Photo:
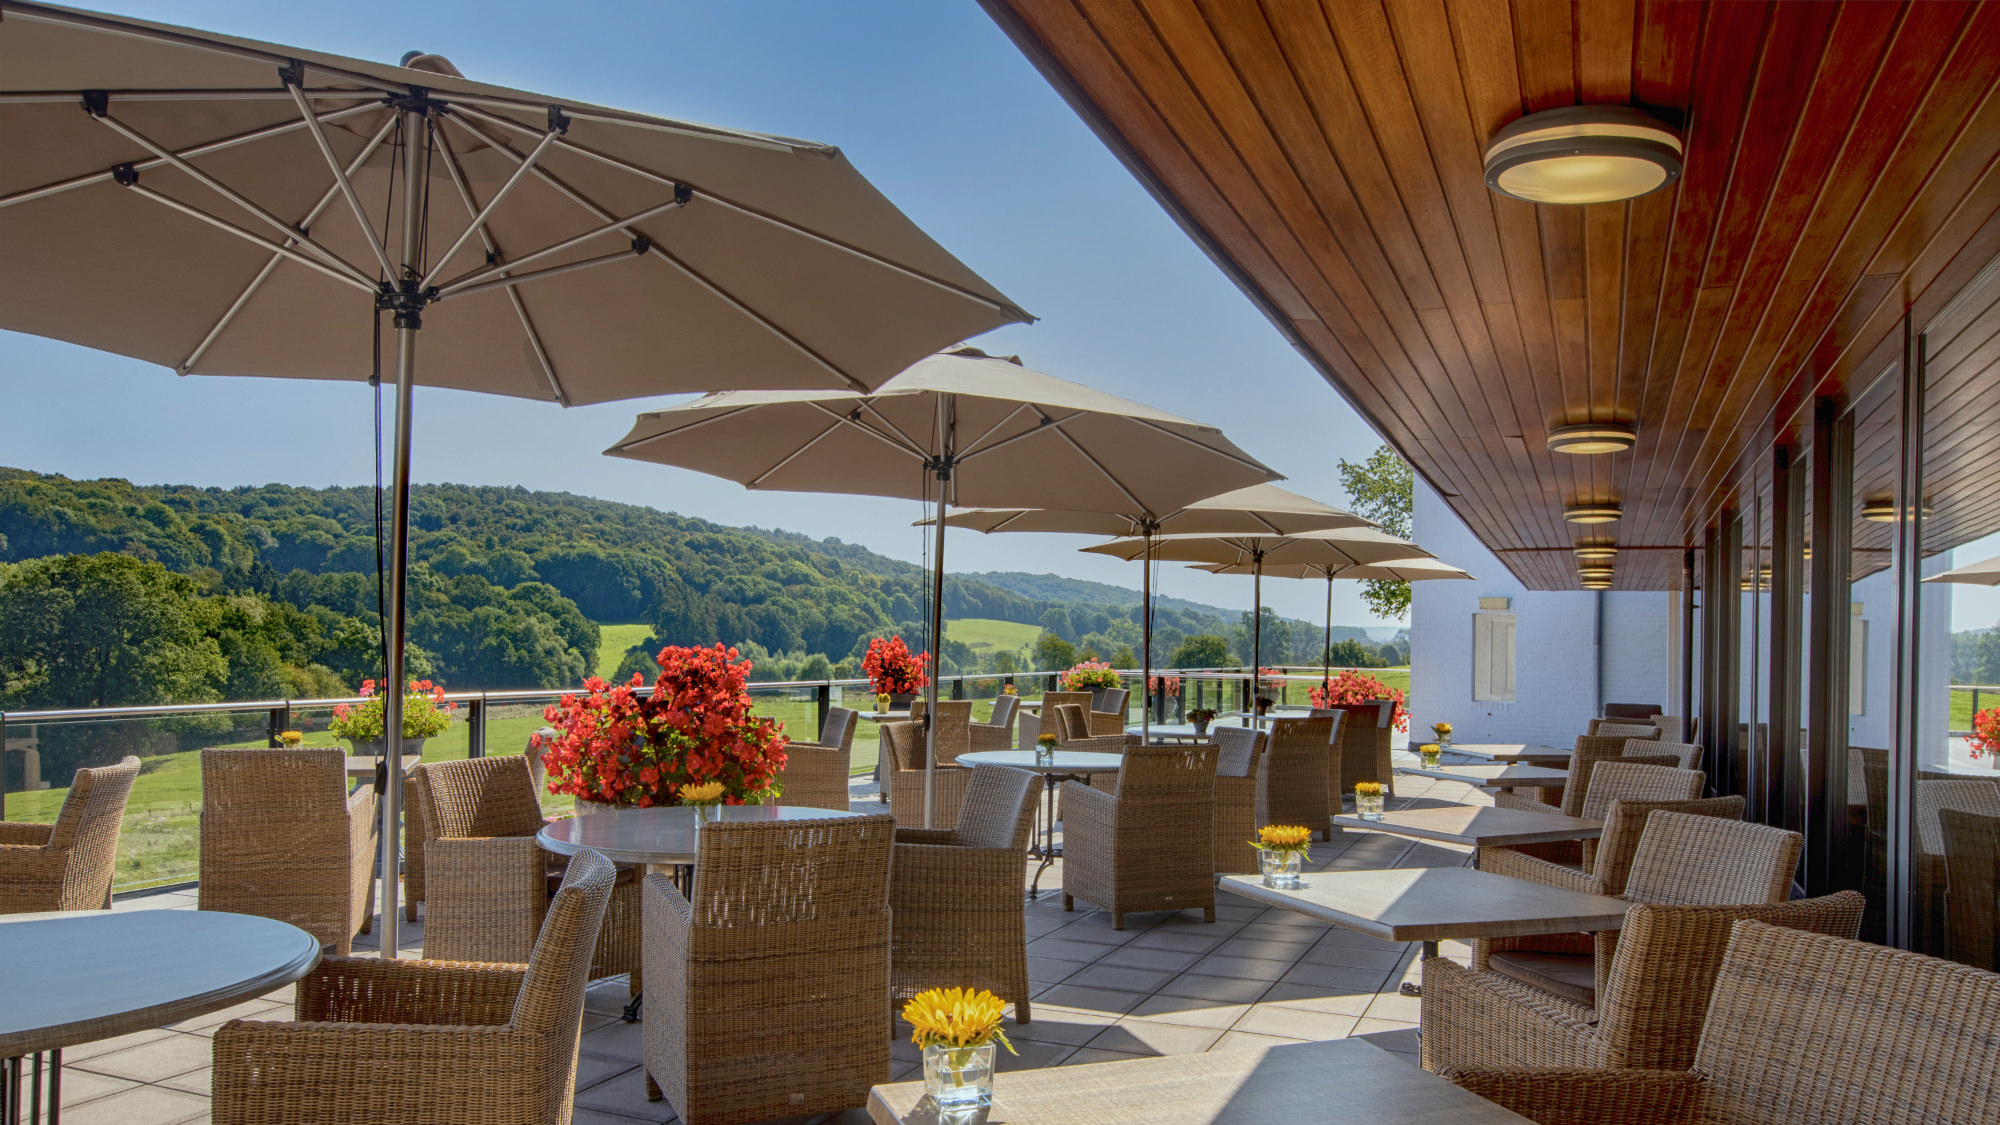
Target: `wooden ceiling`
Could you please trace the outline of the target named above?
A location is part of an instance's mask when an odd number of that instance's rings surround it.
[[[2000,4],[1487,0],[983,0],[993,15],[1192,235],[1530,588],[1576,589],[1571,545],[1590,538],[1618,541],[1618,588],[1662,590],[1678,583],[1681,554],[1722,511],[1742,506],[1775,442],[1804,444],[1814,398],[1864,389],[1900,354],[1905,309],[1925,325],[2000,252]],[[1572,207],[1528,204],[1490,193],[1481,174],[1485,140],[1521,114],[1581,103],[1641,105],[1685,128],[1686,171],[1675,187],[1626,203]],[[1991,294],[1951,332],[1964,408],[1993,428],[2000,315]],[[1640,442],[1629,454],[1583,457],[1548,452],[1546,431],[1563,423],[1609,419],[1637,424]],[[1595,529],[1564,523],[1565,503],[1616,500],[1625,518]],[[1950,522],[1955,542],[2000,528],[2000,502]]]

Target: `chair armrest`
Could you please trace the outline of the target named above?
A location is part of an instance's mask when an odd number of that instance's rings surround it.
[[[1011,726],[998,726],[976,723],[971,725],[970,746],[973,751],[990,750],[1007,750],[1013,748],[1013,731]]]
[[[1110,734],[1081,739],[1070,739],[1060,745],[1059,750],[1067,752],[1085,752],[1122,754],[1128,745],[1127,739],[1122,730],[1116,734]]]
[[[900,899],[913,892],[922,897],[963,898],[965,893],[975,887],[989,886],[996,881],[1018,889],[1023,879],[1027,860],[1026,853],[1007,848],[987,848],[909,844],[899,840],[894,849],[890,895],[892,911]]]
[[[528,961],[547,909],[549,873],[553,857],[532,835],[477,838],[434,838],[426,844],[426,952],[437,959],[489,963],[524,963]]]
[[[297,985],[295,1011],[301,1022],[351,1024],[433,1024],[466,1027],[504,1025],[510,1021],[515,999],[526,972],[526,966],[479,963],[328,956]]]
[[[894,831],[893,842],[898,845],[910,844],[917,845],[957,845],[957,829],[926,829],[897,827]]]
[[[1426,1030],[1420,1042],[1424,1067],[1434,1071],[1449,1067],[1599,1066],[1593,1011],[1516,983],[1498,973],[1469,970],[1446,958],[1432,957],[1422,961],[1421,1026]]]
[[[1533,855],[1505,847],[1481,847],[1478,852],[1478,866],[1480,870],[1585,894],[1609,895],[1602,879]]]
[[[1561,813],[1558,807],[1516,791],[1501,790],[1494,792],[1492,798],[1494,807],[1505,808],[1555,815]]]
[[[213,1045],[214,1121],[228,1125],[330,1120],[415,1121],[447,1125],[494,1122],[496,1106],[536,1105],[549,1081],[551,1052],[542,1036],[506,1027],[486,1027],[257,1022],[234,1020],[217,1029]]]
[[[1699,1098],[1700,1082],[1693,1072],[1621,1069],[1558,1069],[1478,1070],[1449,1068],[1439,1073],[1466,1090],[1544,1125],[1668,1125],[1691,1120]]]
[[[1106,823],[1115,823],[1117,802],[1114,794],[1093,788],[1081,781],[1065,781],[1060,792],[1066,821],[1071,810],[1089,815]]]
[[[52,840],[54,824],[0,821],[0,845],[44,847]]]

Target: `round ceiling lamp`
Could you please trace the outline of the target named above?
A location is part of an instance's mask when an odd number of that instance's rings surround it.
[[[1613,584],[1612,577],[1608,574],[1600,576],[1582,576],[1579,583],[1582,588],[1588,590],[1606,590],[1611,588]]]
[[[1861,518],[1869,522],[1892,523],[1896,521],[1896,505],[1890,500],[1866,502],[1860,511]],[[1921,507],[1921,517],[1928,519],[1934,515],[1934,508],[1927,502]]]
[[[1634,426],[1612,422],[1592,422],[1560,426],[1550,430],[1547,437],[1547,446],[1551,451],[1582,455],[1614,453],[1631,449],[1637,440]]]
[[[1615,546],[1606,544],[1580,545],[1574,549],[1574,555],[1581,562],[1600,560],[1608,562],[1616,557],[1617,550]]]
[[[1570,505],[1565,508],[1564,517],[1567,522],[1583,524],[1594,524],[1614,522],[1619,519],[1622,513],[1621,509],[1616,503],[1580,503]]]
[[[1485,147],[1485,177],[1489,188],[1501,194],[1534,203],[1581,204],[1618,201],[1643,196],[1674,181],[1681,173],[1683,147],[1679,134],[1651,114],[1629,106],[1567,106],[1527,115],[1502,128]]]

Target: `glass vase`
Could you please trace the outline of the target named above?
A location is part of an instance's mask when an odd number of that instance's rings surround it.
[[[1423,768],[1429,770],[1435,770],[1440,768],[1442,746],[1435,750],[1426,749],[1419,752]]]
[[[719,820],[719,806],[710,804],[700,804],[692,806],[695,813],[695,827],[696,831],[709,824],[713,824]]]
[[[981,1045],[966,1047],[927,1045],[922,1052],[926,1091],[936,1103],[941,1121],[965,1120],[966,1116],[991,1106],[996,1044],[990,1041]]]
[[[1300,853],[1292,850],[1263,848],[1259,850],[1263,885],[1270,888],[1285,889],[1298,889],[1302,886],[1300,877],[1303,859]]]
[[[1370,794],[1356,792],[1355,797],[1356,815],[1364,820],[1377,821],[1383,819],[1384,795],[1380,793]]]
[[[1035,750],[1035,760],[1038,765],[1050,765],[1054,763],[1056,749],[1055,745],[1038,743]]]

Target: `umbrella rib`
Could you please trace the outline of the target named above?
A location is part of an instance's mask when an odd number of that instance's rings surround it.
[[[1224,457],[1250,469],[1266,474],[1268,479],[1275,480],[1285,479],[1281,474],[1277,474],[1268,467],[1250,458],[1219,449],[1196,440],[1171,428],[1148,419],[1128,415],[1131,421],[1137,424],[1154,430],[1205,451]]]
[[[33,201],[80,188],[113,181],[117,173],[107,170],[29,189],[0,198],[0,208]],[[177,155],[188,158],[202,156],[289,133],[304,127],[304,122],[291,122],[264,128],[180,150]],[[317,116],[321,123],[334,123],[359,114],[381,110],[380,104],[372,103],[351,107]],[[132,163],[133,171],[141,172],[167,165],[167,160],[155,157]],[[77,94],[67,94],[67,100],[76,100]]]
[[[634,224],[686,205],[684,199],[676,198],[621,219],[611,219],[590,230],[571,236],[515,259],[479,269],[444,285],[438,290],[438,298],[443,299],[484,288],[496,277],[505,282],[519,281],[529,276],[547,275],[548,270],[506,279],[508,272],[601,237],[622,232]],[[635,243],[644,237],[639,235]],[[554,267],[560,271],[566,267]]]
[[[378,291],[375,284],[354,278],[312,257],[299,253],[284,245],[271,242],[258,235],[191,205],[136,183],[126,185],[128,190],[245,240],[333,279],[361,290],[373,297]]]
[[[874,405],[872,401],[864,400],[860,405],[860,411],[874,418],[904,443],[906,450],[918,458],[927,460],[932,454],[924,444],[911,437],[878,409]],[[864,431],[875,433],[885,440],[889,440],[887,436],[876,432],[868,427],[861,427]]]
[[[796,337],[654,242],[650,253],[677,270],[708,292],[763,328],[853,389],[865,392],[870,390],[866,383],[848,373]],[[610,219],[610,213],[545,169],[538,167],[534,171],[538,178],[601,220]],[[519,160],[518,154],[498,140],[467,124],[461,114],[449,119],[455,125],[499,152]],[[638,237],[638,232],[627,230],[628,234]]]
[[[119,20],[79,11],[64,11],[8,4],[6,19],[81,26],[104,34],[145,41],[158,41],[232,57],[266,62],[279,67],[289,65],[293,60],[245,45],[221,42],[200,35],[155,28],[140,28]],[[406,88],[386,85],[379,79],[362,73],[322,65],[317,68],[340,79],[386,93],[405,93]]]
[[[1012,305],[984,296],[962,286],[930,275],[877,254],[819,233],[808,228],[703,189],[696,189],[705,199],[738,213],[780,228],[987,307],[1020,322],[1033,321],[1033,317]],[[558,143],[566,150],[662,184],[681,183],[653,171],[565,139]],[[468,108],[465,113],[513,130],[530,132],[524,125]]]
[[[399,273],[390,261],[381,241],[377,238],[372,224],[354,189],[348,172],[343,166],[298,84],[293,83],[287,78],[286,87],[301,113],[302,121],[308,128],[335,178],[335,186],[345,198],[360,228],[364,240],[377,259],[384,278],[395,278]]]
[[[1050,427],[1081,456],[1088,461],[1131,502],[1136,511],[1149,512],[1145,504],[1114,474],[1095,456],[1063,429],[1063,422],[1058,421],[1050,423]]]
[[[751,488],[760,488],[765,480],[807,453],[821,441],[840,428],[847,419],[837,417],[834,421],[819,433],[763,472],[745,482],[745,486]]]
[[[375,281],[343,258],[318,243],[297,227],[287,223],[171,151],[107,113],[92,114],[95,119],[122,136],[147,149],[177,169],[324,259],[328,264],[365,285],[372,293],[376,289]]]
[[[964,461],[984,450],[979,449],[982,442],[1010,422],[1024,410],[1033,409],[1028,403],[1019,403],[1009,410],[1005,415],[963,447],[967,451],[958,455],[957,460]],[[990,448],[997,448],[1006,443],[1002,441]]]
[[[420,288],[427,288],[435,283],[440,274],[476,231],[482,232],[490,216],[536,165],[550,146],[560,135],[560,130],[551,128],[522,161],[486,204],[474,214],[465,228],[420,283]]]
[[[246,305],[284,258],[274,253],[257,275],[245,288],[195,349],[175,369],[181,374],[188,374]],[[394,115],[388,115],[381,126],[350,163],[349,175],[369,159],[394,128],[397,120]],[[299,225],[308,228],[333,200],[337,189],[330,186],[315,206],[306,215]]]
[[[510,287],[507,292],[527,339],[557,402],[567,408],[572,401],[555,370],[552,361],[518,290]],[[434,132],[436,142],[444,157],[443,162],[468,214],[476,214],[479,210],[445,130],[439,129]],[[470,229],[477,229],[482,243],[488,253],[497,256],[498,248],[490,230],[482,223],[474,223]]]
[[[635,240],[635,244],[628,249],[596,257],[518,274],[502,276],[477,284],[463,286],[440,295],[437,299],[464,297],[497,288],[513,289],[526,282],[548,278],[616,262],[629,260],[643,255],[648,246],[641,240]]]
[[[697,419],[692,422],[641,438],[634,439],[615,445],[607,452],[617,454],[625,453],[644,445],[691,431],[738,415],[754,408],[752,405],[728,409],[720,413]]]

